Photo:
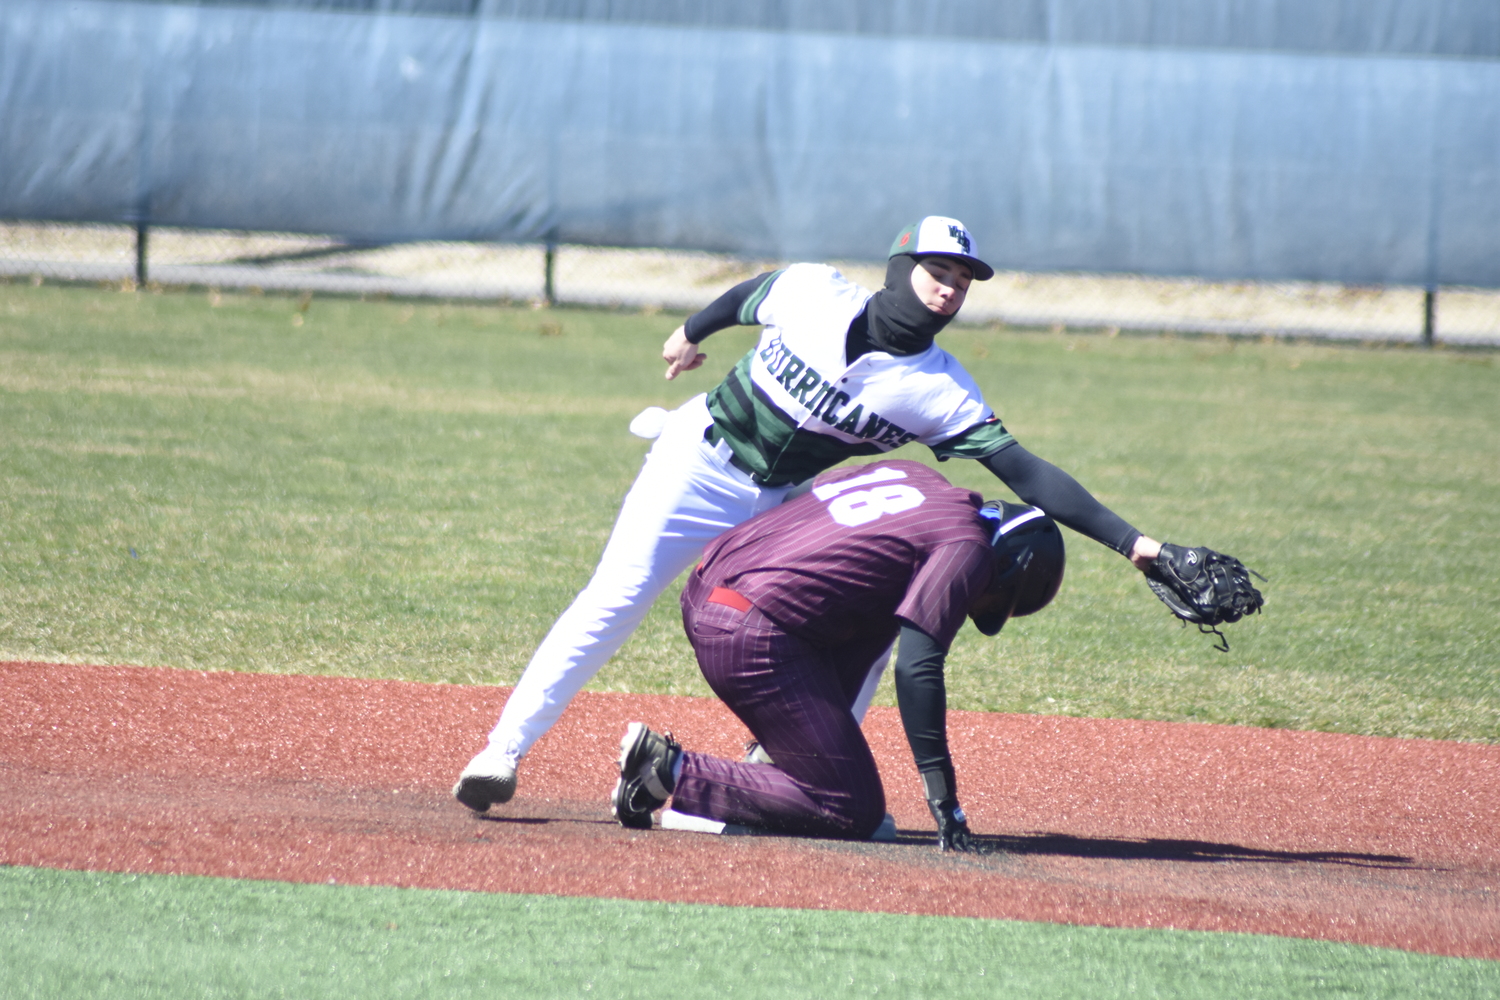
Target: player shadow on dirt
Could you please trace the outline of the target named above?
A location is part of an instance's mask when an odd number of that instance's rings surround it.
[[[560,822],[568,822],[567,818],[561,819],[542,816],[518,816],[502,814],[473,814],[469,817],[480,822],[513,825],[543,825]]]
[[[1046,855],[1123,860],[1166,861],[1206,863],[1234,861],[1269,864],[1315,863],[1371,868],[1402,869],[1419,867],[1411,857],[1331,851],[1300,852],[1268,850],[1192,840],[1092,838],[1056,833],[1037,833],[1022,835],[981,835],[974,838],[996,855]],[[931,836],[915,838],[900,830],[898,842],[930,844]]]

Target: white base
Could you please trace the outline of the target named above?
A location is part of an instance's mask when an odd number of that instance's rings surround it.
[[[763,832],[755,828],[738,824],[731,824],[703,817],[681,813],[671,809],[664,809],[660,815],[660,825],[662,829],[722,835],[754,835]]]
[[[745,825],[727,823],[707,818],[681,813],[671,809],[664,809],[660,815],[660,825],[662,829],[730,836],[745,836],[768,835],[769,831]],[[878,842],[892,842],[896,840],[896,828],[893,816],[886,814],[881,824],[869,839]]]

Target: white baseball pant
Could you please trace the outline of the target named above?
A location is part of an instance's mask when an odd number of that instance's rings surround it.
[[[557,720],[569,702],[633,633],[662,591],[700,557],[707,543],[729,528],[779,504],[790,487],[764,488],[756,485],[747,474],[729,464],[727,444],[711,445],[702,439],[711,421],[704,395],[698,395],[670,414],[625,500],[593,577],[549,631],[518,681],[489,739],[491,751],[498,750],[512,767]]]

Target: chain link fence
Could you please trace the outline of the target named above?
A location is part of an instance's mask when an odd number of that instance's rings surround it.
[[[737,282],[785,263],[687,251],[453,242],[354,245],[332,238],[296,234],[0,221],[0,280],[260,289],[270,291],[474,299],[543,305],[552,303],[640,309],[696,310]],[[1003,272],[972,288],[962,316],[966,322],[1060,329],[1145,330],[1445,344],[1455,346],[1500,346],[1500,289],[1369,287],[1303,282],[1225,282],[1104,275]],[[883,262],[837,262],[850,278],[873,289],[883,284]]]

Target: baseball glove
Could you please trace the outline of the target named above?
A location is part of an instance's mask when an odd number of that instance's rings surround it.
[[[1188,548],[1171,544],[1163,544],[1160,552],[1145,574],[1149,586],[1178,618],[1198,626],[1201,633],[1217,635],[1219,642],[1214,648],[1227,653],[1229,644],[1217,625],[1236,622],[1246,615],[1258,613],[1265,602],[1250,580],[1251,573],[1265,583],[1267,579],[1244,566],[1239,560],[1205,547]]]

